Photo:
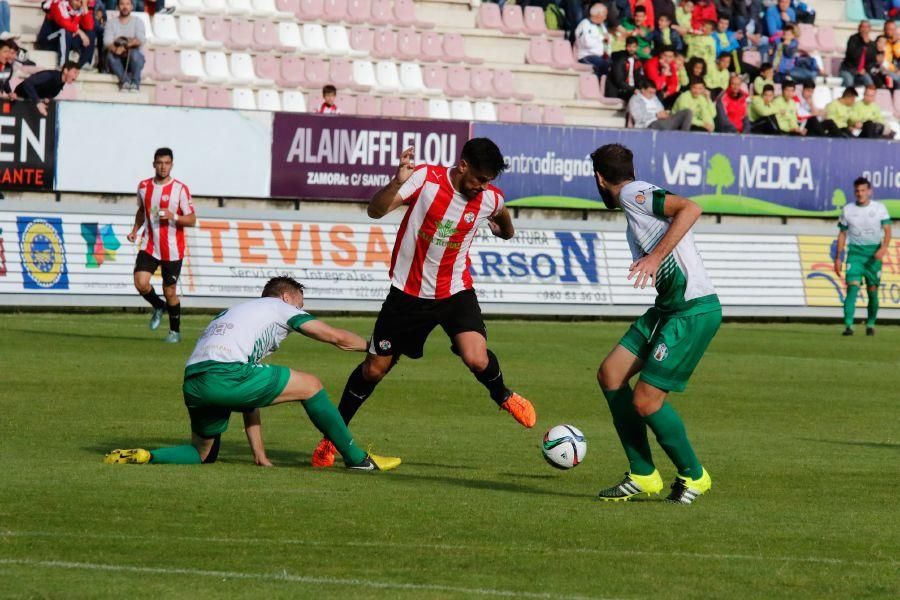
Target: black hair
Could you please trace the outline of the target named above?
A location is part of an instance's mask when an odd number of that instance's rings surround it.
[[[858,186],[865,185],[865,186],[870,188],[872,187],[870,181],[865,177],[860,177],[856,178],[853,183],[854,187],[854,188]]]
[[[697,84],[705,85],[704,79],[700,77],[691,77],[689,81],[689,87],[691,87]]]
[[[77,62],[69,60],[62,65],[61,71],[65,71],[69,70],[74,69],[80,70],[80,66]]]
[[[640,5],[635,7],[634,11],[633,11],[635,15],[638,13],[644,13],[646,16],[646,8]]]
[[[284,293],[293,291],[303,293],[305,287],[293,278],[286,276],[278,276],[270,279],[265,285],[262,292],[262,297],[279,297]]]
[[[593,152],[591,156],[594,171],[600,174],[606,182],[615,185],[635,178],[632,151],[623,145],[616,143],[603,145]]]
[[[656,90],[658,89],[655,83],[649,78],[643,78],[639,83],[638,88],[642,90],[650,88]]]
[[[808,80],[803,83],[803,88],[806,89],[815,89],[816,85],[815,81],[813,80]]]
[[[772,63],[769,62],[765,62],[760,65],[759,70],[760,73],[774,68]]]
[[[322,92],[323,96],[327,94],[336,94],[337,90],[335,86],[328,84],[330,85],[325,85],[322,90]]]
[[[694,77],[693,73],[693,69],[696,64],[702,64],[702,69],[700,75],[697,77],[703,78],[706,76],[708,67],[705,60],[703,58],[695,56],[691,58],[687,61],[685,65],[685,69],[689,77]]]
[[[767,84],[763,86],[762,92],[764,93],[768,91],[772,91],[774,94],[775,89],[773,85],[769,84]]]
[[[156,150],[154,154],[154,163],[158,159],[162,157],[168,157],[173,160],[174,160],[173,152],[171,148],[165,147],[161,147]]]
[[[491,139],[483,138],[473,138],[467,141],[462,149],[460,158],[465,161],[473,168],[495,177],[499,175],[508,168],[508,164],[498,146]]]
[[[674,53],[676,49],[670,45],[659,45],[654,50],[654,55],[659,56],[665,52],[670,51]],[[663,16],[665,15],[660,15]]]
[[[625,41],[625,45],[627,46],[633,44],[638,44],[638,38],[634,36],[628,36]]]
[[[0,48],[5,47],[11,48],[15,51],[19,51],[19,46],[13,38],[9,38],[4,40],[0,40]]]
[[[794,88],[796,88],[796,84],[795,80],[787,79],[782,82],[782,89],[789,87]]]
[[[732,55],[728,52],[721,52],[716,58],[717,61],[722,58],[726,58],[726,57],[730,59]]]
[[[854,87],[846,87],[841,96],[841,98],[845,98],[850,97],[857,98],[859,94],[858,93]]]

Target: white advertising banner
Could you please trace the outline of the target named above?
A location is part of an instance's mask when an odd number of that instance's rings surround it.
[[[161,106],[76,102],[64,102],[59,104],[56,189],[63,191],[114,193],[134,193],[139,182],[153,175],[153,154],[158,147],[171,147],[174,153],[173,176],[184,181],[194,195],[211,196],[268,198],[270,194],[272,130],[272,113],[261,111],[216,110]]]
[[[194,229],[187,229],[187,253],[179,285],[187,305],[212,307],[232,304],[239,299],[257,296],[266,280],[275,275],[291,275],[306,285],[309,305],[322,309],[377,310],[389,289],[388,271],[397,222],[338,220],[335,215],[318,217],[271,212],[265,217],[247,218],[223,211],[205,211]],[[516,238],[507,242],[494,237],[485,228],[472,246],[470,271],[485,312],[528,314],[632,314],[653,303],[653,289],[636,290],[626,278],[631,258],[622,228],[610,223],[563,222],[532,224],[520,222]],[[133,215],[27,211],[0,211],[0,303],[13,304],[133,305],[141,302],[131,284],[136,247],[125,239],[133,221]],[[810,307],[840,307],[845,283],[831,271],[834,234],[823,228],[818,233],[798,232],[785,225],[782,233],[727,232],[723,227],[697,231],[697,240],[705,263],[728,314],[802,315]],[[900,317],[900,240],[885,260],[881,296],[885,317]]]

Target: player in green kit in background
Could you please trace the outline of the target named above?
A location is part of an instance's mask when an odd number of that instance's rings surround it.
[[[231,412],[244,412],[247,437],[258,465],[271,466],[265,456],[260,429],[259,408],[286,402],[300,402],[312,422],[341,453],[346,467],[363,471],[388,470],[400,465],[400,459],[368,454],[356,445],[342,417],[315,376],[281,366],[259,363],[263,358],[275,351],[291,332],[297,332],[315,340],[331,344],[343,350],[365,352],[368,346],[366,340],[352,332],[331,327],[302,310],[304,302],[303,286],[290,277],[274,277],[267,282],[260,298],[239,304],[219,314],[201,335],[185,367],[183,389],[184,401],[191,419],[192,444],[149,451],[143,449],[115,450],[106,456],[106,463],[202,464],[216,462],[221,435],[227,428]]]
[[[658,294],[655,305],[636,321],[600,365],[598,379],[612,415],[614,425],[629,462],[629,470],[621,482],[598,493],[602,500],[620,501],[659,493],[664,487],[663,480],[653,461],[647,433],[648,426],[678,471],[667,501],[688,505],[711,488],[711,479],[694,452],[679,414],[665,399],[670,391],[684,391],[688,380],[720,326],[722,315],[720,302],[706,273],[690,229],[703,211],[694,202],[635,178],[632,151],[619,144],[608,144],[591,154],[598,189],[606,207],[623,209],[627,222],[626,235],[633,259],[628,279],[635,279],[635,287],[655,286]],[[639,372],[640,376],[632,391],[630,380]]]
[[[870,182],[865,177],[859,177],[854,182],[855,203],[844,205],[838,224],[840,231],[838,238],[834,264],[835,273],[840,277],[841,271],[841,258],[848,240],[849,244],[847,255],[845,276],[847,291],[844,303],[844,336],[853,335],[853,324],[857,298],[862,280],[865,279],[868,298],[866,326],[866,335],[873,335],[879,304],[879,292],[882,267],[882,261],[888,250],[891,239],[891,219],[886,207],[881,203],[871,200],[872,190]]]

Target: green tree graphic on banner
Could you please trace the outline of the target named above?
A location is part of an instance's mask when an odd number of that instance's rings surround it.
[[[847,203],[846,196],[842,189],[839,188],[834,190],[831,201],[832,206],[833,206],[837,209],[841,209]]]
[[[735,176],[730,161],[727,156],[720,153],[715,153],[710,159],[707,167],[706,178],[706,183],[716,187],[716,196],[722,195],[722,189],[733,185],[735,181]]]

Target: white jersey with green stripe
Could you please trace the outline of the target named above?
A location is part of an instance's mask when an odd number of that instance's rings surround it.
[[[661,263],[655,283],[658,295],[656,301],[657,308],[669,312],[704,312],[703,306],[709,305],[714,308],[719,306],[715,290],[707,274],[695,242],[692,231],[688,231],[670,254]],[[645,181],[634,181],[625,185],[620,192],[620,205],[625,212],[627,223],[626,237],[634,260],[651,253],[670,227],[670,219],[663,214],[667,191]]]
[[[838,224],[840,229],[848,232],[848,242],[849,246],[870,247],[880,245],[884,236],[883,226],[891,224],[891,219],[887,209],[884,204],[874,201],[870,201],[864,206],[854,203],[845,205],[842,209]]]
[[[216,316],[200,337],[185,366],[189,367],[205,362],[258,364],[262,359],[275,351],[291,331],[299,331],[301,324],[314,319],[312,315],[285,302],[279,298],[265,297],[244,302],[226,310]]]

